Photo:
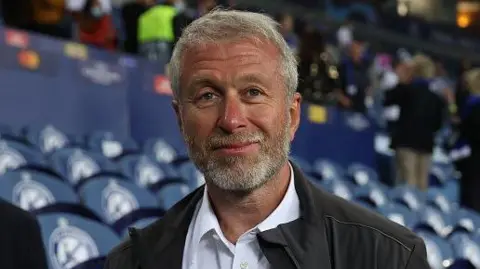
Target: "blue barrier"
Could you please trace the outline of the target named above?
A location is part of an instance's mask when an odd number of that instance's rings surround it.
[[[111,131],[121,137],[132,137],[141,142],[152,137],[163,137],[183,154],[185,147],[171,105],[169,82],[164,76],[164,67],[158,64],[120,54],[106,52],[77,44],[50,39],[37,35],[0,27],[0,122],[19,128],[26,125],[52,124],[69,134],[78,135],[100,130]],[[302,122],[292,146],[292,153],[311,161],[319,157],[326,157],[345,165],[355,162],[360,162],[370,166],[374,166],[373,127],[369,120],[331,108],[326,108],[305,104],[302,108]]]

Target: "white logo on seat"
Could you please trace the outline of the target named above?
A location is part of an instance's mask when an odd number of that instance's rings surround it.
[[[89,177],[100,171],[98,164],[88,156],[84,154],[81,150],[76,150],[68,160],[69,173],[71,178],[72,183],[78,183],[81,179]]]
[[[25,159],[18,151],[14,149],[9,147],[5,142],[0,142],[0,174],[4,174],[7,170],[11,169],[15,169],[27,163]]]
[[[86,261],[99,256],[99,252],[94,240],[88,233],[74,226],[70,226],[65,219],[59,219],[59,225],[52,233],[49,239],[49,253],[52,263],[54,269],[70,269]]]
[[[13,197],[12,201],[18,206],[27,211],[41,208],[54,203],[55,199],[53,195],[47,187],[40,183],[32,180],[30,173],[23,172],[21,176],[22,180],[14,186],[13,191]]]
[[[157,161],[162,162],[168,163],[173,161],[175,159],[176,155],[176,154],[172,147],[163,141],[161,140],[160,140],[155,143],[154,147],[154,151],[155,155]]]
[[[156,165],[146,157],[142,156],[137,164],[135,174],[135,178],[137,182],[137,184],[143,187],[153,184],[157,182],[161,179],[165,177],[165,173]]]
[[[138,202],[132,193],[127,189],[119,185],[112,179],[102,192],[102,199],[101,203],[102,209],[106,216],[109,223],[112,223],[131,212],[139,207]]]
[[[47,153],[54,151],[56,149],[62,148],[66,145],[67,141],[67,139],[65,135],[54,127],[49,125],[50,126],[47,126],[41,131],[40,136],[42,143],[43,150]]]

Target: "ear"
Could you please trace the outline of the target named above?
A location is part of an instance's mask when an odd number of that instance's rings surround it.
[[[181,108],[179,103],[178,100],[174,99],[172,101],[172,106],[175,112],[177,120],[177,123],[180,129],[181,133],[183,133],[183,123],[181,119]]]
[[[301,106],[302,98],[300,93],[296,92],[293,97],[290,105],[289,112],[291,120],[290,128],[290,132],[291,142],[294,138],[295,134],[298,129],[300,123],[301,113]]]

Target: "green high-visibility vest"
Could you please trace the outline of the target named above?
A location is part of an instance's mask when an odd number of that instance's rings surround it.
[[[151,8],[143,14],[141,16],[139,20],[138,27],[138,40],[141,44],[146,42],[155,41],[162,41],[173,42],[174,40],[173,20],[177,12],[176,8],[172,6],[164,5],[158,5]]]

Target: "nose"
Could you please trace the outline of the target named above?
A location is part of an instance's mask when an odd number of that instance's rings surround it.
[[[225,94],[223,105],[224,106],[220,106],[220,116],[218,122],[218,127],[226,133],[234,133],[246,127],[245,106],[237,94]]]

